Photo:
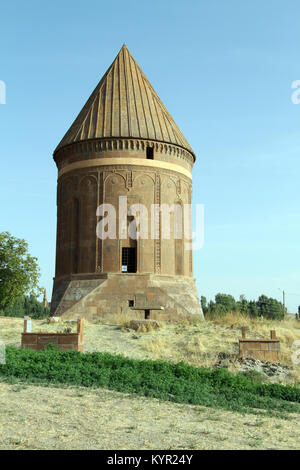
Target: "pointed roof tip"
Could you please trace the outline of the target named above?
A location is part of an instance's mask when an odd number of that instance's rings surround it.
[[[77,117],[54,151],[54,155],[62,147],[73,143],[90,139],[99,139],[109,137],[129,137],[154,140],[161,142],[177,145],[187,150],[196,158],[193,150],[154,90],[149,81],[128,50],[125,42],[113,62],[100,81]],[[129,107],[129,102],[136,105]]]
[[[129,52],[128,48],[126,43],[124,43],[121,49],[121,51],[124,50],[128,52]]]
[[[117,57],[113,60],[116,60],[119,55],[124,51],[125,52],[127,51],[129,54],[129,51],[127,47],[126,43],[123,43],[123,44],[116,56]]]

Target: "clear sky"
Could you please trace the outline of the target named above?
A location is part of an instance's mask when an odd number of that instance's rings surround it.
[[[296,0],[252,0],[248,2],[237,0],[133,0],[106,2],[99,0],[21,1],[11,0],[1,3],[0,54],[0,79],[6,83],[6,104],[0,104],[0,232],[5,230],[28,241],[31,253],[38,257],[42,274],[41,285],[46,287],[50,296],[54,271],[56,231],[56,167],[52,159],[52,152],[77,115],[93,89],[115,57],[122,45],[126,44],[195,151],[198,159],[193,171],[194,193],[192,202],[205,204],[205,240],[203,248],[194,253],[194,270],[199,293],[210,299],[219,292],[256,299],[262,293],[282,300],[280,289],[285,289],[288,310],[295,312],[300,301],[300,106],[292,103],[292,82],[300,79],[300,2]]]

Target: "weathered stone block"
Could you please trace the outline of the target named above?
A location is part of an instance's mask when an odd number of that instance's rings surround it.
[[[26,333],[22,333],[22,344],[37,344],[37,336],[34,334]]]
[[[57,335],[53,334],[51,335],[37,334],[37,343],[41,345],[54,344],[58,344],[58,342],[59,340]]]
[[[263,340],[258,339],[254,340],[240,339],[239,342],[239,351],[241,357],[252,357],[260,360],[274,362],[280,362],[280,340],[267,340],[261,339]]]
[[[63,334],[59,333],[55,333],[47,334],[39,332],[35,333],[22,333],[22,348],[28,348],[38,350],[42,350],[50,344],[55,344],[59,349],[63,350],[72,349],[82,351],[84,350],[83,339],[83,327],[78,333]]]
[[[75,334],[71,334],[59,335],[58,338],[58,344],[62,345],[62,344],[66,345],[70,345],[75,344],[75,346],[78,342],[78,336],[75,332]]]

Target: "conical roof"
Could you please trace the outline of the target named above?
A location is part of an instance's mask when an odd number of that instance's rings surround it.
[[[124,44],[118,55],[97,86],[73,123],[57,147],[55,152],[62,147],[73,143],[90,139],[95,139],[111,137],[136,138],[154,140],[181,146],[195,155],[191,147],[170,115],[141,69]]]

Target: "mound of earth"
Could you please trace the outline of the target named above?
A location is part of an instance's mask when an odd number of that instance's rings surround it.
[[[238,369],[241,374],[248,375],[252,372],[257,373],[266,378],[271,378],[276,381],[277,380],[287,379],[291,377],[291,369],[287,366],[281,364],[268,362],[269,361],[262,361],[251,357],[243,358],[233,354],[220,353],[218,357],[219,360],[214,364],[214,368],[228,368],[232,367]]]

